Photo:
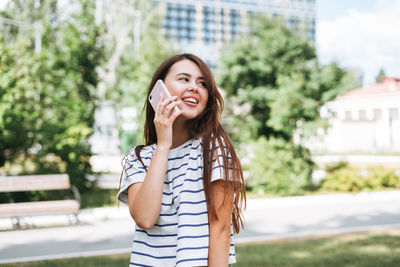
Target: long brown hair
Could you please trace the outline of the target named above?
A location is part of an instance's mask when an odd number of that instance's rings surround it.
[[[147,99],[144,106],[146,117],[144,130],[145,144],[135,147],[135,154],[144,167],[146,168],[140,156],[140,151],[143,147],[157,143],[157,136],[154,122],[155,112],[151,106],[149,100],[149,95],[157,80],[160,79],[164,81],[172,65],[181,60],[189,60],[195,63],[199,68],[204,77],[204,81],[208,92],[208,101],[205,109],[199,116],[187,122],[188,128],[192,137],[201,137],[203,146],[203,181],[206,200],[209,215],[213,218],[217,218],[216,208],[211,205],[211,193],[210,189],[211,185],[212,163],[215,157],[219,160],[219,156],[216,153],[219,146],[222,156],[222,163],[220,163],[223,167],[225,180],[231,182],[233,186],[225,186],[225,195],[224,204],[227,199],[228,194],[233,190],[235,195],[232,212],[232,223],[237,234],[243,226],[243,220],[241,210],[245,207],[246,199],[245,186],[241,164],[232,143],[222,127],[220,121],[221,115],[224,105],[223,98],[218,89],[213,75],[206,63],[196,56],[192,54],[186,53],[172,56],[165,60],[157,69],[154,74],[148,89]]]

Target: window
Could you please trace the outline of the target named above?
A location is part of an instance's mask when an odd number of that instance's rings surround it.
[[[194,5],[186,5],[178,3],[167,3],[167,12],[163,26],[165,37],[168,38],[177,40],[179,42],[187,42],[189,43],[195,41],[195,9]]]
[[[231,39],[234,39],[240,35],[240,13],[238,10],[232,9],[231,9],[229,13],[230,32]]]
[[[291,16],[288,21],[288,27],[294,30],[297,30],[299,28],[299,24],[300,20],[298,16]]]
[[[309,38],[311,39],[315,39],[315,29],[313,28],[312,27],[309,31]]]
[[[212,7],[204,6],[202,11],[203,13],[203,42],[206,44],[214,43],[215,41],[215,9]]]

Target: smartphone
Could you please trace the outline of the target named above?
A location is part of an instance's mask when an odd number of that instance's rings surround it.
[[[159,102],[160,102],[161,96],[162,94],[164,100],[171,97],[171,95],[168,90],[164,83],[160,78],[155,84],[149,96],[149,101],[155,111]],[[179,111],[179,107],[175,107],[175,110]]]

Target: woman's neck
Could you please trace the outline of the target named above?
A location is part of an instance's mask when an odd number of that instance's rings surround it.
[[[186,142],[191,138],[189,130],[186,125],[185,120],[180,119],[180,117],[178,117],[175,121],[173,125],[173,130],[172,145],[171,149],[175,148],[185,143]]]

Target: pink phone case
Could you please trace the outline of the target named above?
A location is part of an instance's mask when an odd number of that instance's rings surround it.
[[[161,79],[158,79],[156,83],[151,92],[149,96],[149,101],[155,111],[157,107],[157,106],[160,101],[161,95],[162,94],[164,98],[164,100],[171,97],[171,96],[167,88]],[[175,107],[175,110],[179,110],[178,107]]]

